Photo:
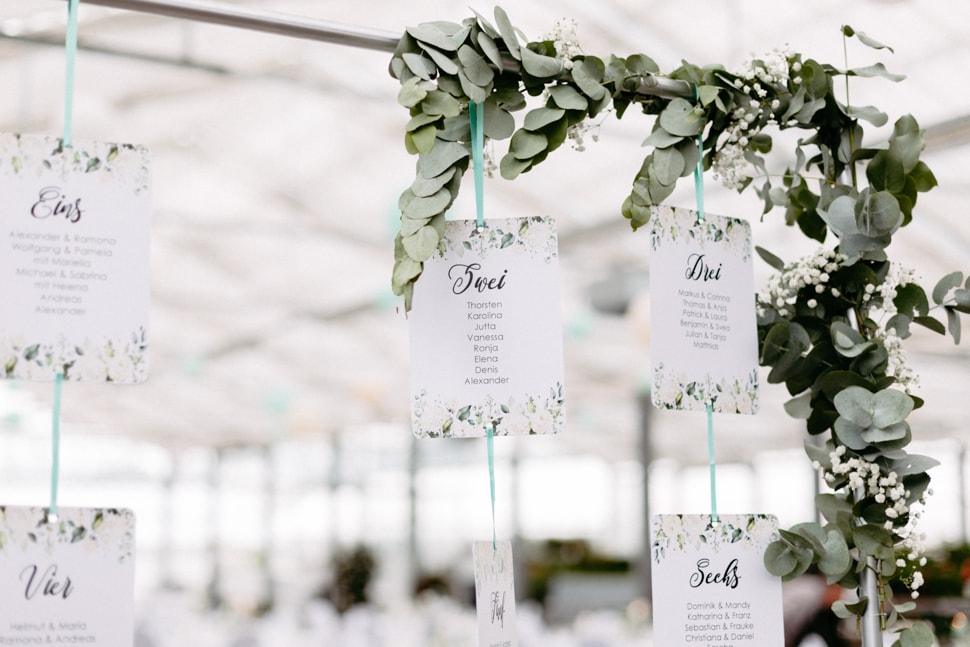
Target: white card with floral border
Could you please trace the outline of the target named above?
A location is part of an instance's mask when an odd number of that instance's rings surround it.
[[[475,220],[447,221],[438,249],[424,264],[424,270],[415,285],[409,320],[410,328],[412,429],[418,437],[482,437],[491,426],[495,435],[549,434],[559,432],[564,424],[564,376],[557,233],[554,220],[547,218],[486,219],[484,228],[477,227]]]
[[[4,306],[0,312],[0,379],[53,380],[59,371],[69,381],[136,383],[147,379],[147,337],[150,302],[149,273],[150,230],[149,155],[145,148],[125,144],[93,143],[64,148],[56,137],[0,133],[0,289]]]
[[[710,403],[713,412],[755,414],[758,407],[758,352],[750,224],[743,220],[709,215],[702,221],[694,211],[666,206],[653,207],[650,223],[650,279],[652,399],[657,408],[704,411]]]
[[[135,523],[132,511],[116,509],[59,508],[56,521],[48,522],[46,509],[38,507],[0,506],[0,606],[3,610],[3,620],[0,624],[0,644],[19,645],[84,644],[99,647],[131,647],[134,640],[134,564]]]
[[[476,597],[476,609],[479,632],[479,647],[517,647],[514,577],[513,572],[513,557],[511,543],[507,541],[494,543],[490,542],[474,542],[473,547],[473,559],[475,575]]]
[[[699,645],[742,647],[776,647],[784,642],[784,634],[781,579],[768,573],[763,564],[764,549],[777,537],[778,527],[776,517],[769,515],[720,515],[716,524],[712,524],[710,515],[665,514],[655,516],[652,521],[652,561],[651,570],[653,595],[654,643],[667,647],[695,647]]]

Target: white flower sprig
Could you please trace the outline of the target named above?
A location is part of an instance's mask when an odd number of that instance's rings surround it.
[[[827,286],[832,274],[839,269],[847,259],[845,255],[837,253],[834,249],[819,248],[814,254],[802,258],[786,266],[782,272],[777,273],[770,277],[764,288],[757,294],[757,304],[759,315],[772,308],[782,317],[788,317],[794,313],[794,307],[798,300],[798,295],[805,287],[814,286],[814,293],[821,295],[829,289],[834,297],[842,296],[838,288]],[[806,304],[812,308],[817,307],[817,302],[810,298]]]
[[[891,470],[884,472],[879,465],[860,456],[852,455],[847,458],[847,448],[841,444],[829,453],[831,468],[827,469],[817,461],[812,464],[828,485],[832,486],[841,479],[847,479],[846,487],[857,492],[859,499],[872,498],[877,504],[885,505],[884,513],[887,519],[883,525],[885,529],[896,533],[900,538],[901,554],[895,561],[898,568],[912,568],[912,573],[903,581],[909,588],[914,599],[919,595],[918,590],[923,583],[923,576],[920,570],[926,563],[923,545],[925,533],[917,532],[916,526],[922,515],[920,510],[906,502],[911,494],[898,474]],[[926,497],[932,494],[931,488],[916,501],[921,507],[925,505]],[[897,520],[909,515],[905,526],[897,528]]]
[[[724,131],[722,143],[712,156],[712,174],[728,189],[737,190],[743,187],[750,174],[751,165],[745,154],[752,140],[764,127],[780,125],[774,115],[782,105],[776,95],[779,89],[786,89],[790,80],[796,85],[801,83],[801,78],[797,75],[801,68],[800,62],[792,59],[787,49],[775,49],[762,57],[748,59],[735,73],[734,88],[748,97],[738,102],[738,106],[731,114],[731,122]],[[795,72],[796,76],[792,77],[790,72]]]

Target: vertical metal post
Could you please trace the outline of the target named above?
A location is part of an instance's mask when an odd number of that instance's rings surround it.
[[[639,562],[639,582],[641,595],[648,601],[652,601],[651,546],[650,529],[651,521],[649,475],[650,469],[653,458],[653,450],[650,433],[650,417],[652,409],[651,395],[649,390],[643,390],[637,396],[638,408],[639,412],[640,460],[642,471],[642,483],[643,546]]]
[[[960,541],[964,546],[968,543],[967,479],[966,474],[966,469],[967,447],[962,442],[958,454],[958,476],[959,498],[960,522]]]
[[[409,594],[414,591],[420,576],[420,567],[418,551],[418,539],[417,535],[418,515],[417,511],[418,503],[418,496],[417,477],[419,469],[418,440],[414,435],[410,433],[410,443],[408,459],[408,517],[407,550],[408,560],[407,569]]]
[[[860,588],[861,595],[869,600],[862,618],[861,633],[861,647],[882,647],[882,619],[879,589],[876,572],[878,566],[874,558],[868,557]]]

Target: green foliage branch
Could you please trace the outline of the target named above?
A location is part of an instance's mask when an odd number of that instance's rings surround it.
[[[867,570],[878,578],[879,599],[835,604],[838,614],[862,616],[868,604],[879,604],[884,626],[893,626],[914,603],[897,604],[893,585],[907,584],[915,596],[921,580],[919,534],[914,527],[936,460],[905,451],[913,435],[906,417],[924,402],[912,393],[914,380],[900,346],[915,324],[960,341],[961,315],[970,313],[970,280],[958,271],[944,277],[929,294],[886,254],[893,236],[912,220],[918,195],[935,187],[936,177],[920,158],[924,145],[923,132],[912,115],[897,119],[886,142],[865,144],[863,122],[879,128],[889,123],[887,115],[874,107],[849,104],[848,79],[876,76],[899,82],[882,64],[844,70],[795,53],[776,51],[732,73],[719,65],[700,67],[686,62],[666,75],[648,55],[595,57],[559,40],[528,41],[500,7],[495,9],[493,23],[478,14],[460,23],[438,21],[407,28],[390,62],[390,72],[401,84],[398,101],[410,111],[404,146],[417,157],[415,180],[400,196],[401,228],[396,240],[392,287],[408,307],[424,263],[440,246],[446,212],[453,203],[471,159],[468,103],[482,104],[484,135],[491,140],[508,140],[508,151],[498,164],[502,177],[511,180],[531,170],[592,119],[610,110],[620,119],[634,106],[655,120],[644,145],[648,150],[620,210],[634,230],[648,223],[652,209],[671,195],[679,179],[691,175],[698,163],[736,191],[753,190],[763,203],[762,215],[782,209],[786,223],[821,245],[816,255],[786,263],[763,248],[757,251],[777,272],[758,300],[759,362],[769,368],[768,382],[784,384],[793,397],[784,408],[807,425],[806,451],[830,488],[815,501],[824,521],[785,529],[764,555],[768,570],[788,580],[815,566],[832,582],[856,590]],[[799,132],[790,164],[780,174],[768,172],[774,130]],[[895,646],[930,646],[934,636],[918,622],[901,629]],[[892,50],[846,25],[842,35],[877,50]],[[652,91],[661,76],[690,90],[666,95]],[[835,80],[844,79],[846,100],[838,99]],[[832,248],[821,246],[830,236],[838,241]],[[542,104],[528,109],[530,96]],[[515,113],[526,110],[520,124]]]

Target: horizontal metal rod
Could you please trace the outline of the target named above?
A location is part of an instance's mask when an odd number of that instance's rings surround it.
[[[95,5],[208,23],[292,37],[389,52],[393,52],[400,38],[400,34],[277,12],[270,12],[212,2],[205,2],[197,0],[82,0],[83,5]]]
[[[269,33],[291,37],[388,52],[393,52],[401,38],[400,34],[363,27],[337,23],[277,12],[262,11],[248,8],[198,0],[82,0],[83,4],[101,6]],[[638,88],[637,94],[671,97],[693,97],[693,89],[690,83],[654,76]]]

